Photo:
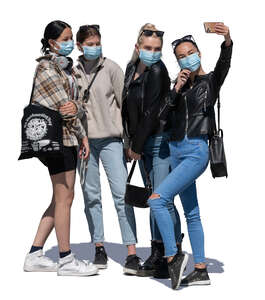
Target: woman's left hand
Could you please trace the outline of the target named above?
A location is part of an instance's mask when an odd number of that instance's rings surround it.
[[[90,149],[88,141],[88,137],[87,136],[82,139],[82,143],[80,147],[79,154],[80,160],[82,157],[82,155],[84,159],[87,159],[89,157]]]
[[[77,112],[77,107],[73,102],[69,101],[68,102],[60,107],[59,110],[62,115],[75,115]]]
[[[215,25],[215,30],[216,34],[221,35],[225,36],[226,46],[229,46],[231,43],[230,31],[228,26],[227,26],[223,23],[220,22]]]
[[[136,160],[140,160],[141,159],[141,155],[137,153],[135,153],[135,152],[130,149],[132,148],[129,148],[128,152],[131,159]]]

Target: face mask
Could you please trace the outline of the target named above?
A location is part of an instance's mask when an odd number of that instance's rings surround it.
[[[82,47],[83,49],[84,57],[88,60],[93,60],[98,58],[102,53],[102,47],[100,46],[84,46]]]
[[[147,66],[149,67],[153,64],[159,61],[161,57],[162,54],[161,51],[156,51],[156,52],[144,50],[141,49],[140,52],[139,57],[142,62]]]
[[[192,72],[196,71],[200,66],[201,63],[200,58],[197,52],[186,57],[179,59],[178,62],[181,69],[187,69],[191,71]]]
[[[58,53],[64,56],[67,56],[73,51],[74,47],[74,41],[72,40],[70,40],[66,42],[62,42],[60,43],[56,42],[56,44],[60,46],[60,49],[58,49]]]

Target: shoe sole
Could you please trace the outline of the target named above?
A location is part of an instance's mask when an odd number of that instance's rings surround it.
[[[159,279],[166,279],[170,278],[169,274],[163,274],[165,275],[161,274],[154,274],[154,276],[152,277]]]
[[[148,270],[150,271],[144,270],[146,271],[140,270],[138,271],[137,271],[136,275],[140,277],[150,277],[154,276],[154,270]]]
[[[23,271],[26,272],[57,272],[57,269],[51,269],[53,270],[49,269],[35,268],[31,268],[27,267],[26,269],[24,266]]]
[[[135,270],[126,268],[123,268],[123,270],[124,274],[135,275],[137,275],[137,272],[139,271]]]
[[[203,281],[198,281],[185,284],[182,283],[179,285],[184,286],[194,286],[199,285],[197,286],[207,285],[211,285],[211,281],[209,280],[205,280]]]
[[[93,264],[99,269],[107,269],[108,267],[107,263],[106,265],[101,264],[103,265],[97,264]]]
[[[97,271],[93,271],[84,273],[66,272],[58,273],[57,271],[57,276],[92,276],[98,274],[98,269]]]
[[[178,284],[172,289],[177,290],[179,288],[182,278],[183,273],[186,267],[188,260],[188,255],[186,252],[184,255],[184,258],[180,271]]]

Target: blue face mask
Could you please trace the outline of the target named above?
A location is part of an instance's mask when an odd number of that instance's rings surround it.
[[[196,71],[200,66],[201,63],[200,58],[197,52],[186,57],[179,59],[178,62],[181,69],[187,69],[191,71],[192,72]]]
[[[55,42],[60,46],[60,50],[59,48],[58,53],[64,56],[67,56],[73,51],[74,47],[74,41],[72,40],[71,40],[64,42],[59,42],[61,43]]]
[[[153,64],[159,61],[162,55],[161,51],[156,51],[156,52],[144,50],[141,49],[140,52],[139,57],[142,62],[147,66],[149,67]]]
[[[102,53],[102,47],[100,46],[84,46],[82,47],[83,49],[84,57],[88,60],[94,60],[98,58]]]

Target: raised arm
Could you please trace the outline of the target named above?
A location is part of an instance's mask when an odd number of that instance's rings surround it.
[[[222,44],[221,47],[221,52],[213,73],[213,80],[216,96],[217,96],[222,85],[228,73],[230,66],[232,53],[233,43],[230,36],[230,32],[228,27],[222,23],[218,23],[215,27],[216,34],[221,35],[223,35],[225,40]]]

